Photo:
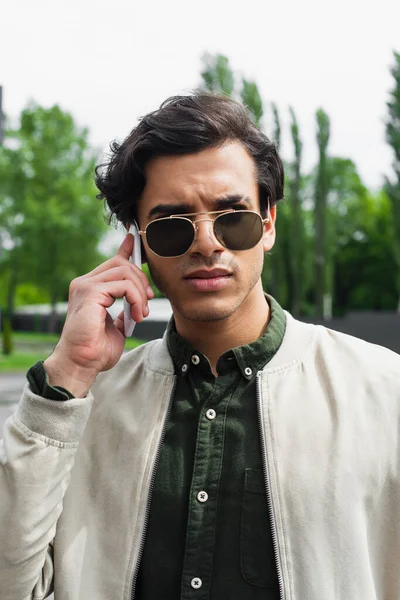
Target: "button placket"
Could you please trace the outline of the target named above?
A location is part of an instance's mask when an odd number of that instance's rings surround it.
[[[206,492],[202,486],[208,487],[210,483],[210,475],[215,472],[219,473],[223,454],[223,437],[220,432],[224,421],[211,423],[216,414],[215,410],[207,407],[207,402],[219,404],[220,398],[223,403],[221,411],[228,399],[221,395],[221,390],[218,384],[218,378],[205,377],[201,376],[197,383],[198,399],[204,398],[205,409],[199,411],[196,452],[193,469],[189,507],[188,521],[189,525],[187,529],[184,560],[182,576],[189,587],[189,582],[199,578],[192,575],[201,568],[201,590],[198,595],[208,594],[211,583],[211,573],[213,561],[215,536],[210,533],[215,530],[217,509],[212,487]],[[196,378],[201,375],[194,365],[190,357],[190,373]],[[191,585],[193,595],[200,586]],[[200,365],[204,364],[200,358]]]

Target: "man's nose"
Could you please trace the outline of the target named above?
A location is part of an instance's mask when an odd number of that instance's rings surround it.
[[[219,242],[214,233],[214,225],[212,219],[200,219],[194,222],[195,230],[195,239],[190,251],[193,253],[198,253],[208,257],[217,251],[223,251],[225,247]]]

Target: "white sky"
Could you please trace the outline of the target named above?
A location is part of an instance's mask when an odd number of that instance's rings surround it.
[[[321,0],[248,0],[237,3],[233,0],[149,0],[145,2],[118,0],[4,0],[0,15],[0,82],[4,89],[4,112],[15,118],[30,98],[46,106],[56,103],[72,112],[78,123],[90,127],[92,144],[104,149],[110,140],[124,137],[136,123],[137,117],[158,106],[167,96],[195,88],[200,80],[200,58],[204,52],[221,52],[228,56],[234,69],[257,82],[264,100],[277,102],[286,129],[282,151],[284,157],[291,158],[292,148],[287,129],[289,120],[287,107],[292,104],[297,115],[304,144],[304,170],[309,168],[316,162],[315,111],[321,105],[331,117],[331,153],[354,159],[364,180],[371,188],[381,185],[384,174],[390,173],[391,152],[384,139],[384,121],[389,90],[392,84],[388,66],[393,62],[392,49],[400,50],[400,0],[338,0],[328,2]]]

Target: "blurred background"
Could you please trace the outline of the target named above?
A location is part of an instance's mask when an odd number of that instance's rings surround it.
[[[59,336],[65,316],[69,282],[112,256],[124,236],[122,231],[107,225],[103,204],[95,199],[94,166],[106,155],[110,141],[124,138],[140,118],[170,96],[200,87],[228,94],[244,102],[254,122],[276,143],[286,166],[285,198],[278,207],[276,245],[265,261],[262,284],[294,317],[332,327],[400,351],[400,2],[383,0],[379,4],[356,0],[331,2],[282,0],[278,3],[249,0],[236,7],[232,2],[207,0],[194,4],[178,0],[168,2],[84,1],[7,0],[2,4],[0,48],[1,121],[0,134],[0,404],[18,400],[27,368],[50,354]],[[150,303],[150,317],[135,330],[136,339],[127,340],[127,348],[162,334],[171,311],[167,300],[158,297]]]

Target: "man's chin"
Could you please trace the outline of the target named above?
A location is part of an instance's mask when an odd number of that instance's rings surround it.
[[[193,322],[215,322],[229,318],[235,311],[235,306],[229,304],[215,301],[210,299],[210,302],[205,303],[200,301],[198,304],[192,302],[183,303],[181,302],[177,303],[171,302],[174,312],[177,311],[185,320]]]

